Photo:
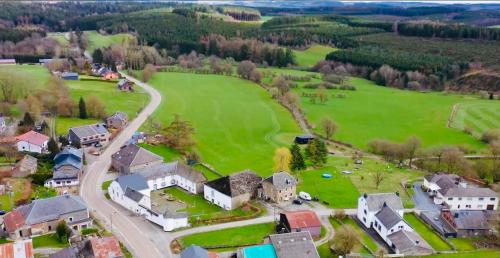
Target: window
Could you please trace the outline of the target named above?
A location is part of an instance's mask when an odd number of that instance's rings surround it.
[[[394,232],[394,229],[391,229],[391,233]]]
[[[495,201],[497,199],[495,198],[490,198],[490,201]]]
[[[366,222],[366,217],[363,217],[363,221]]]
[[[365,208],[364,212],[365,216],[367,214],[367,210]]]
[[[454,199],[452,198],[448,198],[449,201],[452,201]]]
[[[71,222],[73,221],[73,217],[68,217],[68,221]]]
[[[485,198],[481,197],[480,196],[479,201],[484,201],[484,199]]]
[[[379,230],[381,230],[381,226],[379,224],[378,229]]]
[[[459,197],[458,200],[461,201],[463,199]]]

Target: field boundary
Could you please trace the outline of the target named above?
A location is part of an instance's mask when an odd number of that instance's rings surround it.
[[[453,128],[452,125],[453,121],[455,118],[456,114],[457,114],[460,107],[461,103],[457,103],[453,105],[452,110],[447,122],[447,127],[449,128]]]

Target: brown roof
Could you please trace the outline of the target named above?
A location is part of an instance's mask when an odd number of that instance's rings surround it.
[[[247,193],[253,193],[257,188],[262,180],[263,179],[251,170],[245,170],[245,171],[235,174],[217,179],[206,183],[206,185],[212,188],[225,195],[232,197]]]
[[[36,169],[37,167],[37,159],[29,155],[25,155],[15,166],[15,169],[21,168],[30,170],[32,169]]]
[[[8,233],[13,232],[18,229],[25,225],[25,220],[20,210],[16,209],[6,214],[3,219],[5,219],[4,220],[5,227]]]
[[[113,258],[124,257],[118,242],[114,237],[106,237],[102,238],[92,238],[90,241],[92,247],[93,253],[95,258]]]
[[[283,213],[286,217],[290,226],[292,229],[297,228],[319,227],[321,226],[321,224],[320,220],[314,211],[308,210],[303,210],[299,211],[295,211],[285,212]]]
[[[119,162],[121,164],[131,167],[143,164],[149,163],[160,160],[163,160],[163,158],[149,151],[134,144],[130,144],[112,155],[112,159]]]

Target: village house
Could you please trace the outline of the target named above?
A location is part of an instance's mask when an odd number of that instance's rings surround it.
[[[33,157],[30,155],[26,155],[20,160],[19,160],[13,168],[13,171],[12,176],[15,177],[26,177],[32,174],[36,173],[38,164],[37,159]]]
[[[92,226],[92,221],[87,207],[79,196],[67,195],[63,195],[45,199],[37,199],[29,204],[21,206],[10,212],[5,215],[3,223],[3,229],[11,239],[16,239],[29,237],[35,235],[40,235],[55,231],[56,227],[61,221],[65,221],[69,227],[75,230],[79,230]]]
[[[162,227],[164,231],[171,231],[180,228],[189,226],[187,213],[181,212],[171,212],[167,211],[163,213],[159,212],[152,207],[150,195],[151,189],[149,187],[147,178],[140,174],[131,174],[118,177],[112,182],[108,188],[108,192],[111,199],[119,204],[123,207],[139,215],[143,216],[148,220]]]
[[[14,65],[16,64],[16,60],[14,59],[0,59],[0,65]]]
[[[87,125],[76,127],[70,128],[68,136],[68,140],[73,144],[75,143],[83,146],[98,145],[104,146],[108,144],[110,139],[111,135],[106,128],[105,124],[101,123],[91,125]]]
[[[226,210],[232,210],[237,208],[250,201],[254,197],[255,197],[262,178],[252,171],[246,169],[245,171],[227,176],[208,182],[204,184],[204,198],[210,202]]]
[[[193,245],[183,250],[180,254],[180,258],[219,258],[219,256],[218,254],[213,252],[209,252],[205,249],[201,247],[196,245]]]
[[[106,124],[108,128],[121,129],[125,127],[128,123],[128,116],[126,113],[119,111],[117,112],[116,112],[112,115],[110,117],[106,118]]]
[[[105,80],[115,80],[120,78],[120,75],[117,73],[110,70],[108,71],[103,75],[102,74],[102,79]]]
[[[49,179],[45,182],[45,187],[56,188],[61,188],[60,192],[64,193],[78,186],[80,182],[79,183],[79,179],[83,170],[83,149],[77,149],[73,147],[67,146],[53,158],[55,164],[53,173],[53,177]]]
[[[163,162],[163,158],[162,157],[134,144],[130,144],[122,148],[111,156],[112,162],[112,168],[120,173],[125,174],[133,173],[148,166],[159,164]]]
[[[49,256],[51,258],[74,258],[81,257],[104,258],[121,258],[125,257],[122,252],[118,241],[115,237],[104,237],[102,238],[95,237],[88,239],[86,239],[67,248],[61,250]]]
[[[473,186],[469,186],[463,179],[456,175],[448,174],[437,174],[424,177],[424,182],[423,187],[433,199],[435,204],[441,204],[445,205],[452,210],[497,210],[498,206],[498,195],[492,190],[488,188],[481,188]]]
[[[319,254],[314,243],[313,239],[308,231],[304,231],[300,232],[296,232],[280,234],[275,234],[268,236],[265,240],[265,244],[247,247],[240,249],[237,254],[237,258],[265,257],[268,258],[320,258]]]
[[[118,89],[122,91],[133,91],[133,89],[134,83],[131,81],[126,79],[122,79],[118,82],[117,87]]]
[[[321,222],[319,218],[314,211],[308,210],[300,210],[298,211],[294,211],[284,212],[280,214],[279,226],[283,232],[288,232],[286,233],[295,232],[308,231],[313,238],[320,237],[321,231]]]
[[[403,219],[404,213],[404,208],[402,202],[397,193],[377,193],[373,194],[365,194],[358,198],[357,218],[361,222],[368,228],[372,228],[382,239],[396,254],[413,255],[433,254],[433,250],[427,242],[421,238],[407,222]]]
[[[64,80],[79,80],[79,74],[75,72],[63,72],[61,75],[61,79]]]
[[[27,239],[25,240],[19,240],[15,242],[9,243],[0,244],[0,257],[5,258],[33,258],[34,256],[32,240],[31,239]]]
[[[259,189],[259,197],[265,200],[269,200],[279,204],[295,199],[296,195],[296,190],[297,180],[288,173],[283,171],[283,172],[274,173],[273,175],[263,180]]]
[[[494,211],[474,210],[466,210],[452,211],[448,209],[443,209],[441,216],[446,224],[453,230],[449,230],[453,233],[446,235],[449,236],[461,238],[468,237],[483,237],[490,231],[491,227],[491,220],[494,215]]]
[[[0,134],[2,134],[6,131],[7,127],[6,121],[4,116],[2,115],[0,115]]]
[[[39,133],[32,130],[28,132],[16,137],[16,142],[17,148],[19,152],[28,152],[39,153],[39,154],[48,152],[47,151],[47,147],[49,139],[49,137],[40,133]]]

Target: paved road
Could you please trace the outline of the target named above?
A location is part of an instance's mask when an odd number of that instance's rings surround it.
[[[151,97],[151,101],[127,127],[111,142],[103,153],[87,166],[80,189],[80,194],[98,220],[102,222],[106,228],[114,233],[129,249],[133,253],[134,257],[142,258],[159,257],[172,257],[169,246],[171,239],[166,233],[141,217],[134,216],[128,211],[106,200],[102,193],[101,186],[107,172],[110,166],[112,154],[119,150],[122,145],[133,135],[159,105],[161,101],[161,97],[160,93],[150,86],[132,78],[128,78],[144,89]]]

